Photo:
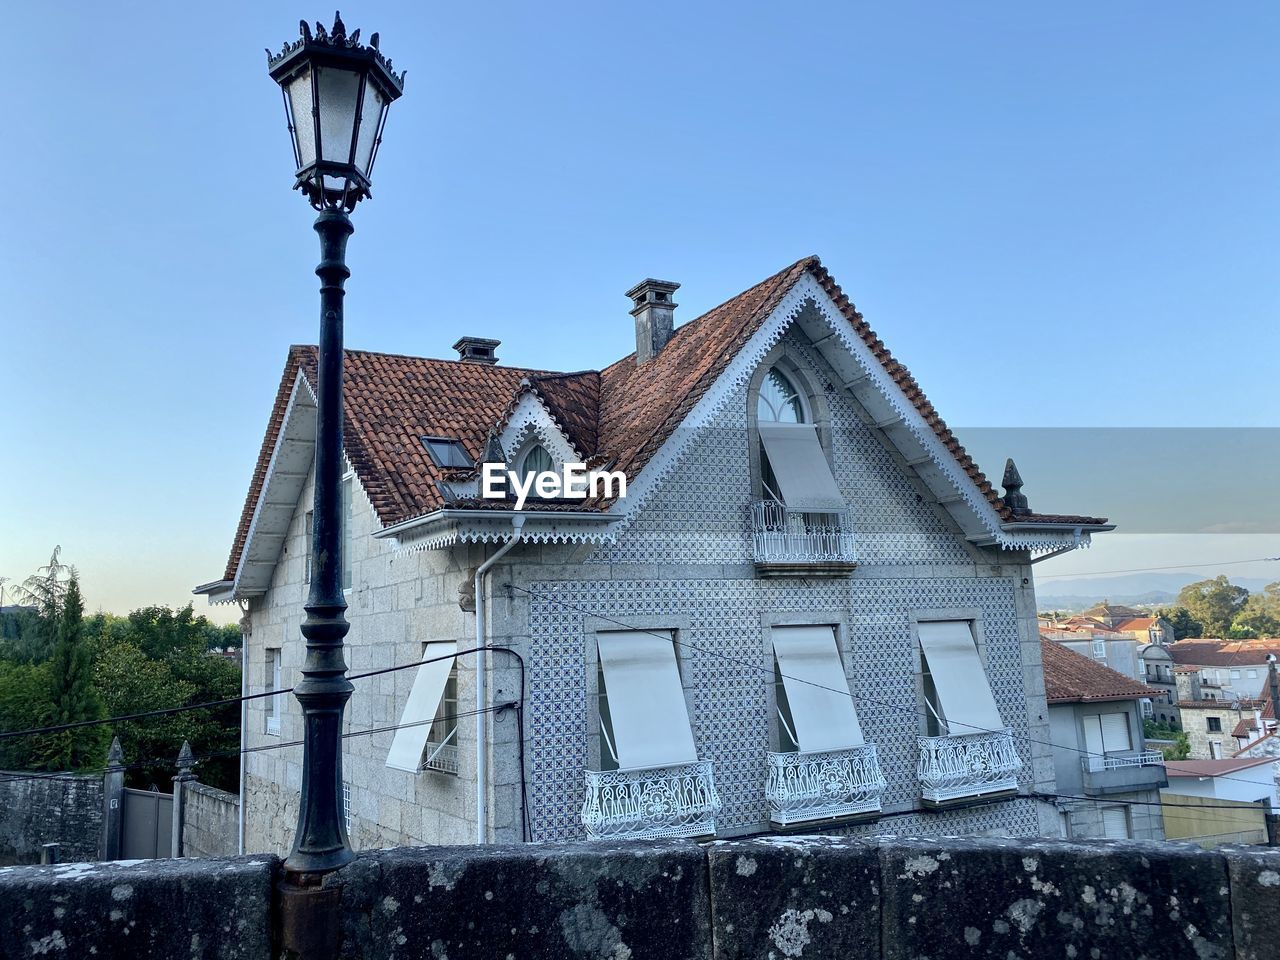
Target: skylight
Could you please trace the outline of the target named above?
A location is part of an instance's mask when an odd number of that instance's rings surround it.
[[[459,441],[447,438],[423,437],[422,440],[434,464],[439,468],[468,469],[474,466],[473,462]]]

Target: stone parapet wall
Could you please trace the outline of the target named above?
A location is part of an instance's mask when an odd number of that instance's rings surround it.
[[[184,799],[183,810],[183,855],[187,857],[221,857],[234,856],[238,850],[238,833],[239,799],[237,795],[194,781],[183,784]]]
[[[1206,850],[1180,843],[1033,840],[790,837],[716,842],[703,847],[690,841],[399,848],[360,854],[354,863],[325,881],[341,905],[332,912],[334,933],[344,960],[405,960],[422,957],[475,958],[688,960],[756,957],[869,960],[1158,957],[1162,960],[1272,960],[1280,956],[1280,850],[1241,847]],[[280,862],[272,857],[0,868],[0,941],[13,956],[94,956],[100,960],[184,957],[269,958],[276,919],[272,890]]]
[[[91,861],[99,859],[103,834],[104,787],[102,775],[40,774],[17,772],[0,772],[0,862],[39,863],[42,844],[60,843],[59,856],[62,861],[81,860]]]

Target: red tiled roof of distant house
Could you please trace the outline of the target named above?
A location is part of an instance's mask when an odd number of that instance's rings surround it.
[[[1276,757],[1232,757],[1232,758],[1167,761],[1164,766],[1169,777],[1179,776],[1210,777],[1220,776],[1267,763],[1276,763]]]
[[[1103,665],[1058,643],[1042,639],[1041,644],[1047,702],[1052,703],[1082,702],[1148,698],[1159,696],[1160,692]]]
[[[1243,664],[1259,664],[1265,662],[1268,654],[1280,656],[1280,639],[1248,640],[1198,639],[1184,639],[1166,647],[1175,663],[1202,666],[1237,666]]]
[[[1127,631],[1148,630],[1157,622],[1158,618],[1154,617],[1138,617],[1121,622],[1115,629],[1122,631]]]
[[[1252,713],[1240,720],[1232,732],[1232,736],[1236,738],[1243,738],[1251,736],[1254,732],[1273,725],[1265,722],[1269,720],[1275,721],[1275,715],[1273,703],[1268,699],[1261,708],[1261,718],[1263,723],[1260,727]]]
[[[534,391],[585,458],[602,458],[634,479],[796,283],[808,274],[825,290],[846,320],[1005,523],[1102,525],[1105,518],[1036,513],[1015,518],[902,364],[893,357],[815,256],[799,261],[677,329],[657,356],[637,367],[633,353],[602,370],[568,374],[470,362],[347,351],[344,375],[346,452],[383,526],[426,514],[445,505],[437,481],[443,477],[422,446],[421,435],[457,438],[474,460],[481,456],[487,432],[509,414],[519,391]],[[224,576],[233,580],[298,370],[315,386],[316,347],[291,347]]]

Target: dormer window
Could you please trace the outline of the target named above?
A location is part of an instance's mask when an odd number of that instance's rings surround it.
[[[431,437],[423,437],[422,440],[433,463],[439,468],[452,469],[469,469],[473,467],[474,463],[460,442],[454,439]]]
[[[545,447],[539,444],[532,447],[524,456],[521,467],[521,475],[526,478],[532,474],[534,475],[555,470],[553,459]]]

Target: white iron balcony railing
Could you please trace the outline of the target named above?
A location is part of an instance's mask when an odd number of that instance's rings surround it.
[[[918,771],[923,800],[930,804],[945,804],[960,800],[1017,791],[1017,774],[1022,765],[1014,746],[1011,732],[1007,730],[964,735],[919,738],[920,753]]]
[[[1164,765],[1164,755],[1157,751],[1143,751],[1135,753],[1120,755],[1088,755],[1082,758],[1083,769],[1087,772],[1097,772],[1132,767],[1153,766]]]
[[[586,772],[586,796],[582,811],[582,819],[589,839],[648,839],[660,837],[688,837],[710,835],[715,833],[715,818],[722,806],[715,789],[711,761],[701,761],[664,767]]]
[[[877,813],[882,809],[880,799],[886,783],[879,767],[875,744],[867,744],[860,747],[832,751],[808,752],[768,753],[768,777],[766,795],[770,808],[770,819],[775,825],[783,826],[822,819]]]
[[[446,741],[436,742],[428,741],[424,749],[422,769],[455,774],[459,773],[459,752],[457,744]]]
[[[760,500],[749,505],[754,560],[761,564],[831,564],[852,566],[857,560],[850,519],[847,512],[829,513],[809,513],[789,510],[784,504],[774,500]]]

